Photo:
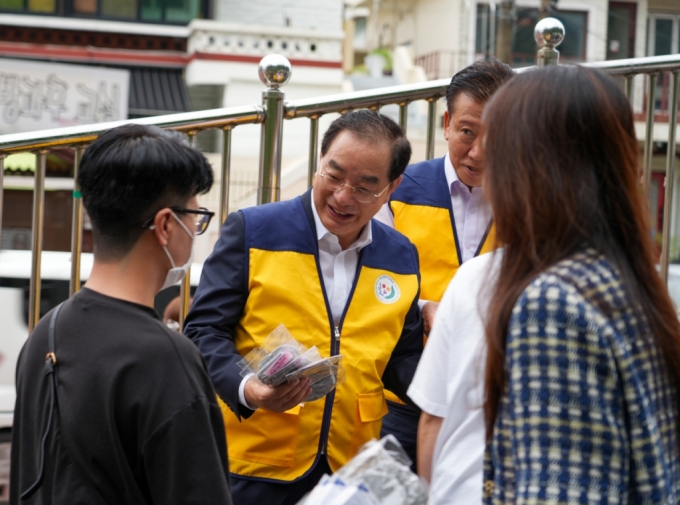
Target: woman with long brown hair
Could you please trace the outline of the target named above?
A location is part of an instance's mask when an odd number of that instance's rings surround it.
[[[519,75],[498,92],[485,112],[486,136],[485,190],[492,207],[499,241],[505,245],[498,280],[495,284],[486,329],[488,346],[485,413],[487,426],[484,493],[486,503],[554,503],[605,504],[680,503],[679,437],[680,325],[671,301],[655,267],[654,248],[648,229],[646,203],[639,189],[638,148],[630,106],[624,94],[610,76],[581,66],[544,68]]]

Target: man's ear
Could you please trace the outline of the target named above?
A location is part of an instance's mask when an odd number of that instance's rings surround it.
[[[448,142],[449,134],[449,127],[451,119],[451,117],[448,111],[449,110],[445,110],[444,115],[444,122],[443,127],[444,137]]]
[[[394,191],[395,191],[402,181],[403,177],[401,174],[398,178],[393,181],[390,187],[386,193],[387,198],[386,201],[390,199],[389,198]]]
[[[169,241],[170,229],[172,221],[172,211],[168,208],[164,208],[157,213],[153,222],[154,227],[153,231],[159,243],[163,246],[167,246]]]

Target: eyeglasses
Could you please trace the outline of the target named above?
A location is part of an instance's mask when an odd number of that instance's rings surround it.
[[[195,214],[195,235],[201,235],[206,231],[212,218],[215,214],[214,212],[210,211],[206,208],[202,207],[198,209],[190,209],[174,207],[170,207],[171,210],[177,213]],[[141,228],[150,228],[155,218],[155,214],[143,224]]]
[[[378,198],[391,186],[392,182],[389,183],[380,193],[376,194],[372,191],[364,187],[360,186],[354,187],[345,183],[344,181],[330,174],[322,172],[317,173],[322,179],[322,183],[329,191],[336,192],[341,190],[346,187],[352,190],[353,196],[359,203],[373,203],[374,198]]]

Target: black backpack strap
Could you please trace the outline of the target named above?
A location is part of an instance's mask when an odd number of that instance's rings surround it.
[[[20,495],[21,500],[26,500],[38,490],[43,482],[45,466],[45,447],[52,425],[54,414],[54,406],[57,395],[57,384],[55,370],[57,362],[55,342],[56,324],[58,314],[63,304],[63,303],[56,307],[50,319],[48,335],[48,352],[45,359],[44,374],[51,382],[49,402],[49,407],[46,424],[45,431],[42,438],[40,452],[40,461],[38,475],[34,483]]]

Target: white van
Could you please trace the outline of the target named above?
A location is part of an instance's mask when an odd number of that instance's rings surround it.
[[[29,291],[32,257],[31,251],[0,250],[0,257],[0,356],[0,505],[6,503],[9,498],[9,470],[11,433],[15,400],[15,373],[18,356],[28,335],[28,313]],[[42,255],[41,272],[41,316],[68,298],[71,272],[71,253],[44,251]],[[179,285],[164,290],[157,295],[154,308],[162,315],[165,306],[179,294]],[[92,269],[93,255],[89,253],[83,253],[81,257],[81,281],[86,282]],[[202,269],[202,264],[194,263],[191,269],[191,279],[192,291],[198,283]]]

